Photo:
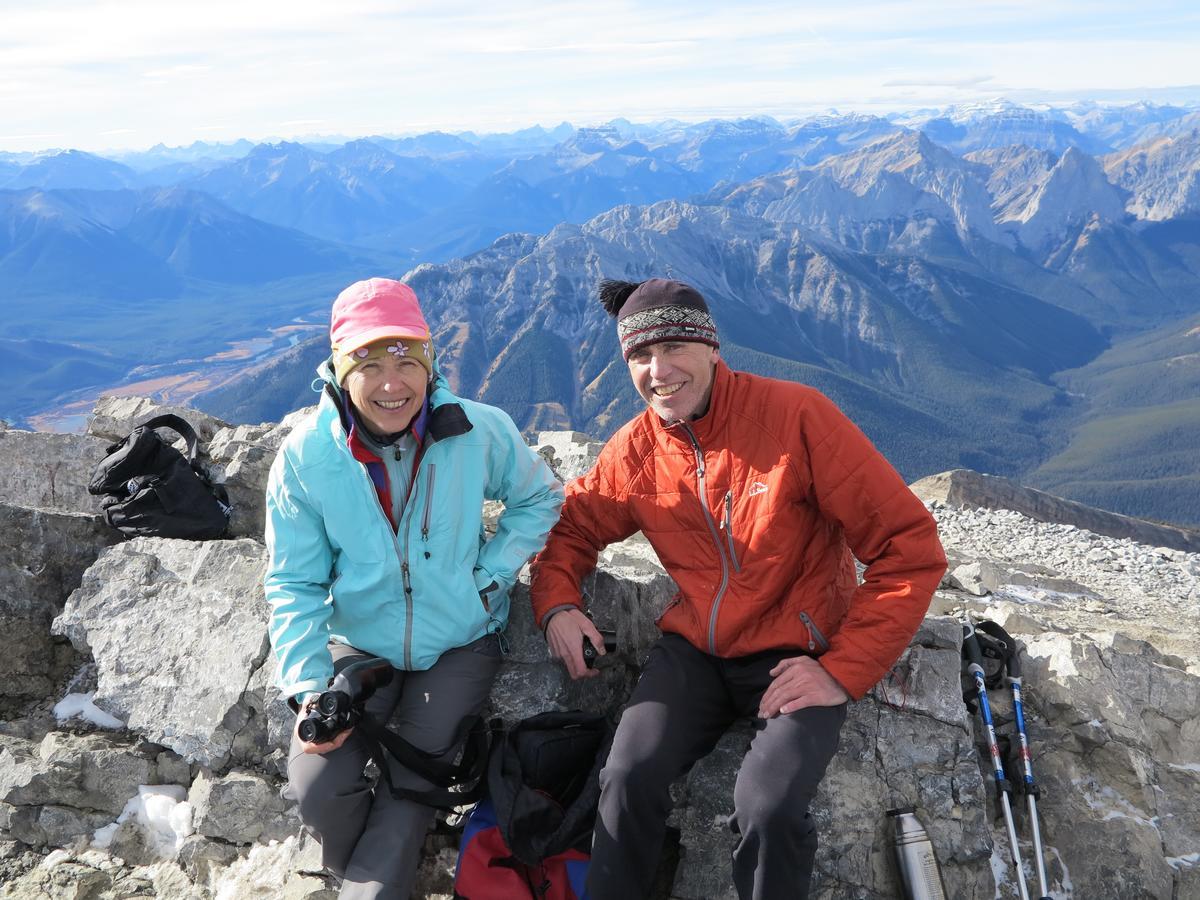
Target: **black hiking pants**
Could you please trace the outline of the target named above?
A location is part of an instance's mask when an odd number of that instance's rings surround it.
[[[772,680],[769,672],[780,659],[797,655],[796,651],[773,651],[735,659],[722,659],[700,652],[680,636],[667,634],[652,648],[639,682],[617,728],[611,752],[600,778],[602,788],[587,885],[590,900],[642,900],[648,895],[658,863],[671,804],[669,786],[711,750],[728,727],[739,717],[751,717],[756,732],[737,775],[730,826],[739,837],[732,854],[733,881],[741,900],[793,900],[807,896],[817,844],[816,830],[807,809],[838,745],[847,705],[808,708],[767,720],[757,718],[759,700]]]

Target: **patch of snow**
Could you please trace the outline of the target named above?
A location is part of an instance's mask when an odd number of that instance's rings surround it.
[[[91,693],[71,693],[62,698],[53,708],[53,713],[60,724],[70,719],[78,717],[99,727],[107,729],[120,729],[125,727],[125,723],[96,706],[93,701],[95,692]]]
[[[1093,812],[1100,814],[1102,822],[1118,819],[1127,819],[1158,831],[1159,821],[1158,816],[1150,816],[1135,806],[1110,787],[1106,786],[1098,786],[1093,782],[1086,779],[1073,779],[1072,785],[1080,789],[1080,796]]]
[[[1062,872],[1059,891],[1056,895],[1062,900],[1070,900],[1074,895],[1073,890],[1073,883],[1069,874],[1069,870],[1057,848],[1047,845],[1045,848],[1048,853],[1052,853],[1054,858]],[[1047,871],[1048,880],[1050,880],[1050,875]]]
[[[67,851],[63,849],[56,849],[46,856],[39,864],[40,868],[50,869],[54,868],[61,863],[71,859],[71,854]]]
[[[107,849],[120,825],[132,818],[147,832],[151,848],[160,856],[169,859],[174,857],[186,837],[194,833],[193,810],[190,804],[186,802],[186,789],[178,785],[140,785],[137,794],[128,801],[116,821],[95,831],[93,835],[92,846],[101,849]]]
[[[1200,863],[1200,852],[1197,852],[1178,857],[1168,857],[1164,860],[1174,869],[1189,868]]]
[[[1000,841],[994,841],[989,861],[995,884],[995,900],[1002,900],[1004,893],[1002,889],[1009,881],[1009,866],[1007,855],[1002,853]]]

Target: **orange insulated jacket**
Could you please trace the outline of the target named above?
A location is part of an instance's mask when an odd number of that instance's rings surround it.
[[[591,471],[568,485],[561,517],[533,565],[532,598],[537,621],[566,604],[580,605],[580,581],[596,565],[598,550],[642,530],[680,590],[657,621],[662,631],[680,634],[700,650],[721,657],[735,657],[770,649],[791,649],[814,656],[854,699],[861,698],[894,664],[917,630],[947,564],[933,518],[862,432],[825,395],[807,386],[732,371],[718,360],[708,412],[696,421],[667,425],[648,409],[611,437]],[[854,556],[867,565],[863,582],[858,584]]]

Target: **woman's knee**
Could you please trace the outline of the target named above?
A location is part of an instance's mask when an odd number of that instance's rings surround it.
[[[293,760],[289,765],[287,796],[296,801],[298,813],[304,825],[318,832],[324,831],[326,824],[344,821],[358,804],[370,804],[371,788],[360,767],[357,771],[318,756]]]

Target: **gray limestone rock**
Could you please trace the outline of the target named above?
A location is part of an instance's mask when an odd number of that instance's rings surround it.
[[[559,480],[565,482],[583,475],[591,468],[604,445],[583,433],[571,431],[541,431],[534,449],[544,457]]]
[[[115,442],[124,439],[133,428],[158,415],[173,414],[181,417],[193,427],[201,443],[208,443],[220,429],[229,427],[227,423],[193,408],[161,404],[147,397],[102,396],[97,401],[86,426],[86,434]]]
[[[971,563],[960,565],[954,568],[944,580],[950,587],[959,589],[976,596],[983,596],[996,590],[1003,582],[1003,574],[999,568],[988,561],[976,561]]]
[[[280,423],[249,426],[224,427],[216,432],[206,448],[210,477],[226,487],[233,509],[229,529],[230,536],[263,538],[265,522],[265,495],[270,468],[280,446],[295,425],[313,411],[306,409],[290,415]]]
[[[105,900],[112,895],[113,878],[110,874],[90,866],[72,862],[68,862],[50,867],[38,866],[23,876],[0,887],[0,899],[5,900]]]
[[[7,430],[0,433],[0,501],[18,506],[91,515],[99,513],[99,498],[88,493],[87,486],[98,463],[106,454],[108,440],[86,435]]]
[[[89,835],[97,829],[109,823],[113,817],[105,813],[54,804],[20,807],[13,816],[8,829],[8,835],[30,846],[43,848],[66,847]]]
[[[1020,485],[1008,479],[979,473],[964,469],[957,469],[924,478],[912,485],[913,492],[926,503],[936,502],[958,507],[977,507],[1014,510],[1038,521],[1070,524],[1097,534],[1134,539],[1147,545],[1178,549],[1193,553],[1200,552],[1200,532],[1164,525],[1104,511]]]
[[[139,785],[160,783],[154,760],[158,748],[105,734],[75,734],[51,731],[39,744],[14,737],[0,738],[0,800],[9,810],[3,830],[25,843],[41,846],[64,846],[114,820],[130,797],[136,795]]]
[[[266,555],[261,545],[249,540],[192,542],[178,540],[139,538],[109,549],[91,567],[54,624],[55,633],[66,635],[78,649],[90,651],[99,670],[95,703],[128,723],[130,728],[171,749],[189,761],[218,767],[229,757],[237,734],[254,716],[242,698],[252,676],[268,657],[267,610],[260,583]]]
[[[199,834],[237,844],[248,844],[256,841],[283,840],[298,828],[299,823],[295,816],[286,814],[287,803],[280,797],[279,785],[254,772],[235,770],[218,777],[202,770],[192,784],[187,798],[194,811],[193,823]]]
[[[177,855],[177,862],[194,883],[206,884],[212,881],[218,873],[226,868],[239,858],[238,848],[223,841],[211,840],[200,834],[194,834],[184,838]]]
[[[91,515],[29,508],[0,502],[0,531],[5,537],[0,543],[0,714],[17,704],[45,696],[71,662],[74,654],[51,637],[50,622],[62,608],[66,595],[79,584],[83,573],[103,548],[120,541],[120,535]]]

